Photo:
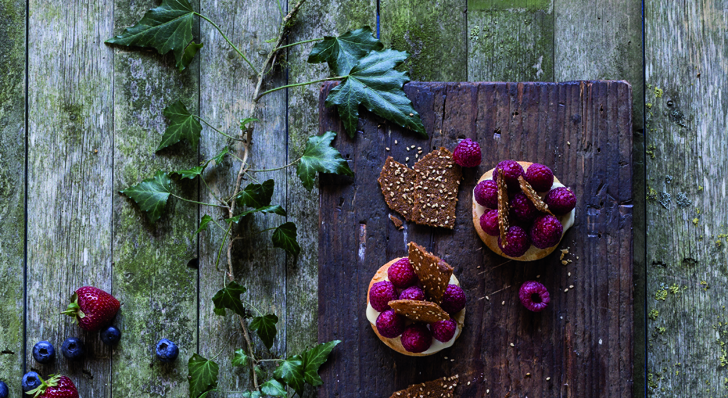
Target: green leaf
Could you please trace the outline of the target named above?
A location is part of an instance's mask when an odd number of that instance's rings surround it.
[[[200,221],[200,225],[195,234],[196,235],[205,230],[207,230],[208,223],[209,224],[213,219],[212,217],[206,214],[204,214]]]
[[[142,211],[146,212],[149,221],[153,223],[157,221],[161,216],[171,192],[170,186],[171,180],[167,174],[158,170],[154,177],[149,179],[144,180],[138,184],[119,192],[133,199],[139,206]]]
[[[192,61],[197,52],[203,47],[202,43],[198,44],[192,41],[185,49],[184,53],[180,61],[177,66],[180,72],[187,68]]]
[[[325,363],[330,353],[336,345],[342,342],[338,340],[334,340],[326,343],[323,343],[305,352],[301,355],[304,362],[304,378],[306,382],[314,386],[319,386],[323,383],[318,373],[320,366]]]
[[[177,143],[183,139],[190,143],[193,148],[197,148],[202,128],[200,123],[187,109],[182,102],[178,100],[174,103],[166,107],[163,112],[164,116],[168,118],[170,122],[163,135],[162,140],[156,150],[157,151]]]
[[[272,379],[267,381],[260,386],[263,393],[267,395],[272,396],[286,397],[287,393],[284,386],[281,383],[274,379]]]
[[[240,295],[246,292],[246,288],[233,281],[224,288],[220,290],[213,296],[212,300],[215,306],[214,310],[215,314],[223,316],[226,314],[225,308],[232,310],[239,315],[245,317],[245,310],[241,300]]]
[[[274,189],[274,180],[270,179],[260,184],[251,183],[238,193],[237,200],[239,205],[255,208],[261,208],[270,205]]]
[[[316,63],[327,62],[330,68],[336,76],[343,76],[347,75],[358,61],[365,56],[372,50],[382,50],[383,44],[374,36],[371,27],[366,26],[357,30],[349,31],[338,37],[325,36],[323,41],[316,44],[313,48],[308,59],[308,63]]]
[[[343,122],[346,131],[350,137],[354,138],[359,115],[358,109],[360,104],[365,106],[368,110],[387,120],[417,132],[426,137],[426,132],[419,115],[414,109],[411,102],[406,96],[401,87],[410,80],[406,72],[401,72],[394,69],[408,57],[407,53],[388,49],[383,51],[372,51],[358,62],[345,80],[331,91],[326,100],[326,106],[337,105],[339,114]]]
[[[267,378],[267,372],[260,366],[256,366],[258,365],[254,366],[254,371],[257,376],[258,379],[261,380]]]
[[[245,398],[260,398],[261,396],[261,394],[257,391],[245,391],[242,393],[242,397]]]
[[[341,155],[339,151],[332,146],[331,143],[337,134],[331,131],[329,131],[319,136],[313,136],[309,138],[306,147],[297,167],[297,173],[305,188],[311,192],[317,172],[341,174],[352,176],[354,175],[347,162]]]
[[[300,355],[295,355],[281,362],[274,372],[274,377],[283,381],[297,392],[302,397],[305,383],[304,374],[304,364]]]
[[[241,219],[248,215],[255,213],[259,210],[256,209],[249,209],[231,218],[225,219],[225,221],[229,224],[235,222],[233,223],[238,223]]]
[[[128,46],[150,47],[156,49],[161,55],[172,51],[177,62],[176,66],[181,70],[184,69],[188,50],[188,45],[193,39],[192,30],[194,22],[194,11],[188,0],[164,0],[160,6],[147,11],[142,19],[135,25],[125,29],[122,34],[107,40],[106,43]]]
[[[235,351],[233,360],[232,361],[232,365],[235,366],[247,366],[249,363],[250,358],[249,357],[245,352],[244,350],[240,349],[239,349]]]
[[[215,161],[215,165],[220,165],[223,161],[224,157],[229,153],[229,147],[225,146],[220,152],[211,159]]]
[[[273,341],[277,332],[276,329],[276,324],[278,321],[278,317],[273,314],[268,314],[263,316],[254,317],[250,324],[250,329],[257,332],[257,334],[261,339],[266,347],[269,349],[272,347]]]
[[[279,205],[268,205],[270,206],[266,206],[256,209],[257,212],[270,213],[277,214],[282,216],[286,216],[287,212]]]
[[[202,174],[208,163],[200,166],[196,166],[190,169],[186,170],[182,170],[174,171],[170,172],[170,174],[174,174],[179,176],[183,179],[187,178],[189,179],[193,179]]]
[[[296,257],[300,252],[300,247],[297,241],[297,228],[295,223],[291,222],[287,222],[277,227],[272,236],[272,239],[274,247],[282,248],[288,253]]]
[[[217,380],[219,369],[218,365],[214,362],[203,357],[195,353],[189,360],[188,365],[188,373],[190,398],[197,398],[201,396],[201,394],[211,391],[217,387]]]
[[[241,130],[245,130],[247,129],[247,125],[250,123],[259,121],[259,119],[255,118],[244,118],[240,120],[240,126]]]

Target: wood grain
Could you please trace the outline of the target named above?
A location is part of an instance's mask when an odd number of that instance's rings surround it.
[[[198,274],[193,261],[197,255],[197,240],[193,233],[197,229],[198,207],[171,197],[167,206],[167,214],[152,225],[133,201],[117,192],[154,175],[157,170],[171,171],[196,165],[197,152],[186,143],[180,143],[155,154],[156,148],[167,125],[161,111],[170,103],[180,99],[192,113],[198,112],[199,66],[196,60],[184,73],[177,72],[172,55],[160,56],[154,51],[142,51],[120,47],[113,47],[114,94],[113,101],[113,118],[108,121],[113,127],[113,181],[113,193],[107,193],[107,199],[113,197],[113,272],[108,279],[113,281],[112,292],[123,304],[116,321],[122,332],[122,339],[114,350],[112,360],[113,384],[108,385],[114,397],[184,396],[188,394],[187,359],[197,350],[198,338],[197,312]],[[146,11],[158,4],[152,0],[138,1],[114,0],[114,30],[100,38],[105,39],[136,23]],[[163,364],[155,359],[155,344],[162,338],[168,338],[180,347],[179,360],[169,364]],[[174,183],[174,194],[196,200],[199,192],[195,183]],[[198,37],[198,27],[193,30]]]
[[[43,377],[55,372],[72,377],[82,396],[109,395],[110,383],[110,350],[102,344],[96,333],[86,333],[76,326],[74,320],[59,313],[68,305],[71,294],[82,285],[91,285],[111,292],[112,210],[113,120],[113,51],[102,43],[103,38],[110,36],[113,28],[113,3],[109,1],[91,2],[31,1],[29,5],[28,34],[30,38],[28,45],[28,137],[27,290],[26,369],[36,369]],[[87,356],[83,362],[69,362],[60,353],[61,343],[72,335],[85,341]],[[33,345],[41,340],[50,341],[57,349],[56,359],[51,365],[39,365],[31,356]]]
[[[0,374],[13,394],[21,394],[20,382],[25,363],[24,352],[24,327],[25,291],[24,286],[25,250],[25,172],[26,140],[25,97],[26,81],[25,77],[26,57],[26,16],[25,2],[16,0],[1,0],[0,5],[0,15],[4,15],[0,23],[0,35],[4,38],[0,48],[3,55],[0,59],[0,108],[0,249],[0,311],[3,315],[0,319]]]
[[[356,174],[353,180],[332,176],[322,177],[319,246],[319,340],[343,339],[323,373],[322,396],[385,396],[412,383],[458,374],[464,386],[458,392],[463,396],[552,396],[629,397],[632,393],[632,176],[631,89],[625,82],[519,83],[413,83],[404,86],[420,115],[431,138],[422,140],[367,113],[360,123],[363,132],[355,140],[343,139],[336,144]],[[415,359],[394,353],[378,341],[364,316],[366,285],[377,268],[389,259],[405,254],[408,240],[422,244],[453,266],[469,301],[465,330],[454,347],[426,359]],[[501,159],[522,159],[550,165],[561,181],[573,188],[579,199],[575,224],[560,245],[569,248],[571,263],[562,266],[558,253],[530,264],[508,262],[489,251],[478,238],[470,221],[471,192],[478,177]],[[458,221],[453,232],[409,224],[399,232],[390,221],[376,178],[385,158],[390,155],[401,161],[408,155],[404,147],[415,143],[427,152],[438,146],[454,147],[458,139],[467,137],[479,141],[485,152],[481,167],[466,170],[459,196]],[[520,283],[537,278],[550,289],[552,300],[548,310],[540,314],[527,313],[516,298]],[[334,111],[321,107],[321,130],[341,131],[341,124]],[[321,104],[331,86],[327,85],[322,92]]]

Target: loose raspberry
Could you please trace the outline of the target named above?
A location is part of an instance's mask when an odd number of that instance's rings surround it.
[[[530,165],[526,171],[524,177],[534,190],[538,192],[544,192],[549,190],[553,184],[554,178],[552,170],[548,167],[540,164],[535,163]]]
[[[483,214],[480,218],[480,225],[485,233],[491,236],[495,236],[499,235],[498,214],[498,210],[490,210]]]
[[[549,215],[541,215],[536,218],[530,230],[530,238],[533,245],[540,249],[545,249],[554,246],[559,243],[560,240],[563,233],[563,227],[560,221],[556,217]]]
[[[402,345],[406,351],[414,353],[420,353],[429,349],[432,344],[432,335],[427,326],[421,323],[416,323],[407,327],[401,335],[401,341]]]
[[[461,311],[465,306],[467,300],[464,291],[458,286],[453,284],[449,284],[446,290],[443,295],[441,306],[442,309],[452,315],[457,313]]]
[[[454,336],[457,328],[457,323],[452,319],[440,321],[430,324],[430,328],[433,336],[436,340],[443,342],[447,342],[451,340]]]
[[[405,317],[396,313],[391,309],[380,313],[376,320],[376,324],[377,330],[381,336],[388,338],[394,338],[402,334],[405,329]]]
[[[522,192],[517,192],[512,198],[510,203],[511,209],[511,213],[519,221],[524,224],[530,223],[539,213],[538,209],[534,205],[528,197]]]
[[[402,289],[406,288],[415,284],[418,280],[417,276],[410,264],[409,259],[405,257],[400,259],[388,268],[388,279],[396,287]]]
[[[423,289],[418,286],[411,286],[402,291],[399,295],[399,300],[414,300],[425,301],[425,294]]]
[[[396,291],[394,285],[388,281],[381,281],[372,285],[369,294],[370,305],[377,311],[382,312],[390,309],[388,302],[397,299]]]
[[[481,149],[478,143],[466,138],[459,143],[453,152],[454,161],[459,165],[463,167],[477,167],[481,162]]]
[[[496,209],[498,201],[497,196],[498,191],[496,182],[493,180],[484,180],[477,184],[474,190],[474,196],[477,203],[484,207],[492,209]]]
[[[506,233],[506,239],[507,245],[503,245],[499,236],[498,241],[498,246],[507,256],[514,257],[519,257],[526,253],[526,252],[530,246],[530,240],[527,233],[523,228],[513,225],[515,226],[510,226]]]
[[[565,187],[558,187],[548,192],[544,201],[552,212],[557,215],[562,215],[567,213],[574,209],[576,205],[576,198],[573,192],[569,189]]]
[[[546,308],[550,300],[549,292],[543,284],[535,281],[526,281],[521,287],[519,291],[519,297],[522,304],[529,310],[535,312],[539,312]]]
[[[506,160],[500,162],[495,168],[493,175],[493,180],[497,179],[498,170],[503,170],[506,183],[509,191],[516,191],[520,190],[520,185],[518,179],[519,176],[523,176],[525,173],[522,166],[517,162],[513,160]]]

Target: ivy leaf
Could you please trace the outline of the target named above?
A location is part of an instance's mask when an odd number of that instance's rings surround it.
[[[342,158],[341,153],[330,144],[337,134],[331,131],[328,131],[322,135],[309,137],[306,147],[297,167],[297,174],[307,190],[311,191],[313,187],[316,174],[318,172],[341,174],[352,176],[354,175],[346,160]]]
[[[186,47],[181,60],[178,63],[177,67],[180,72],[187,68],[192,61],[197,52],[203,47],[202,43],[198,44],[194,42],[190,42],[188,46]]]
[[[337,105],[339,115],[349,136],[353,138],[356,130],[359,114],[358,108],[361,103],[370,111],[389,121],[393,122],[419,133],[426,137],[427,134],[420,118],[402,89],[403,85],[410,80],[406,72],[401,72],[394,69],[408,57],[407,53],[388,49],[383,51],[372,51],[358,62],[345,80],[331,91],[326,100],[326,106]]]
[[[175,174],[179,176],[183,179],[187,178],[189,179],[193,179],[202,174],[208,163],[204,163],[206,164],[200,166],[196,166],[190,169],[186,170],[180,170],[171,172],[170,174]]]
[[[205,230],[207,230],[208,223],[209,224],[213,219],[212,217],[206,214],[201,218],[199,227],[196,231],[194,235],[196,235]]]
[[[277,332],[276,329],[276,324],[278,321],[278,317],[273,314],[269,314],[262,316],[254,317],[250,324],[250,329],[256,332],[263,342],[265,346],[269,349],[272,347],[275,336]]]
[[[295,355],[281,362],[274,372],[274,377],[283,381],[297,392],[299,396],[303,396],[303,391],[305,383],[304,376],[304,366],[303,361],[300,355]]]
[[[255,118],[244,118],[240,120],[240,126],[241,130],[245,130],[247,129],[247,125],[250,123],[259,121],[259,119]]]
[[[218,365],[214,362],[203,357],[195,353],[189,360],[188,364],[189,384],[190,398],[198,398],[217,387],[217,380],[219,369]]]
[[[162,140],[156,150],[157,151],[172,145],[184,139],[195,149],[199,141],[202,128],[200,123],[187,109],[182,102],[178,100],[174,103],[166,107],[163,112],[164,116],[168,118],[170,122],[163,135]]]
[[[357,30],[349,31],[338,37],[325,36],[323,41],[316,44],[309,55],[308,62],[313,63],[327,62],[330,69],[334,72],[336,76],[343,76],[347,75],[358,61],[365,56],[372,50],[382,50],[383,44],[374,36],[371,27],[366,26]]]
[[[281,383],[274,379],[271,379],[261,385],[261,391],[265,394],[271,396],[286,397],[287,393],[284,386]]]
[[[300,252],[301,248],[297,241],[297,228],[295,223],[291,222],[286,222],[275,229],[272,238],[274,247],[282,248],[288,253],[296,257]]]
[[[224,288],[220,290],[213,296],[212,300],[215,306],[214,310],[215,314],[223,316],[226,314],[225,308],[232,310],[239,315],[245,317],[245,310],[241,300],[240,295],[246,292],[246,288],[233,281]]]
[[[228,224],[233,223],[237,223],[246,216],[254,213],[257,212],[257,209],[249,209],[231,218],[225,219],[225,220]]]
[[[149,221],[153,223],[157,221],[161,216],[171,192],[170,188],[171,180],[167,174],[158,170],[154,177],[149,179],[144,180],[138,184],[119,192],[133,199],[139,206],[142,211],[146,212]]]
[[[220,165],[223,161],[224,157],[229,153],[229,147],[225,146],[220,152],[211,159],[215,161],[215,165]]]
[[[317,346],[303,353],[302,356],[304,363],[304,378],[306,382],[314,386],[320,386],[323,382],[318,374],[319,369],[322,364],[325,363],[330,353],[336,345],[342,342],[338,340],[334,340],[329,342],[320,344]]]
[[[270,206],[266,206],[256,209],[256,211],[266,213],[270,213],[277,214],[282,216],[286,216],[288,214],[287,213],[284,208],[283,208],[279,205],[268,205]]]
[[[261,394],[257,391],[245,391],[242,393],[242,397],[245,398],[260,398],[261,396]]]
[[[188,65],[184,64],[188,46],[193,39],[192,31],[195,13],[188,0],[164,0],[160,6],[147,11],[143,18],[135,25],[125,29],[122,34],[107,40],[106,43],[128,46],[150,47],[156,49],[161,55],[173,51],[177,63],[177,67],[181,70]]]
[[[245,352],[244,350],[240,349],[235,351],[233,360],[232,361],[232,365],[235,366],[247,366],[249,362],[249,357]]]
[[[239,205],[255,208],[261,208],[270,205],[274,189],[274,180],[270,179],[260,184],[256,184],[252,183],[246,186],[243,190],[238,193],[237,200]]]

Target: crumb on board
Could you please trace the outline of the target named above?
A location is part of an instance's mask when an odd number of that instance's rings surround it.
[[[389,214],[389,218],[394,225],[398,230],[402,230],[403,228],[403,221],[401,220],[397,217],[391,214]]]

